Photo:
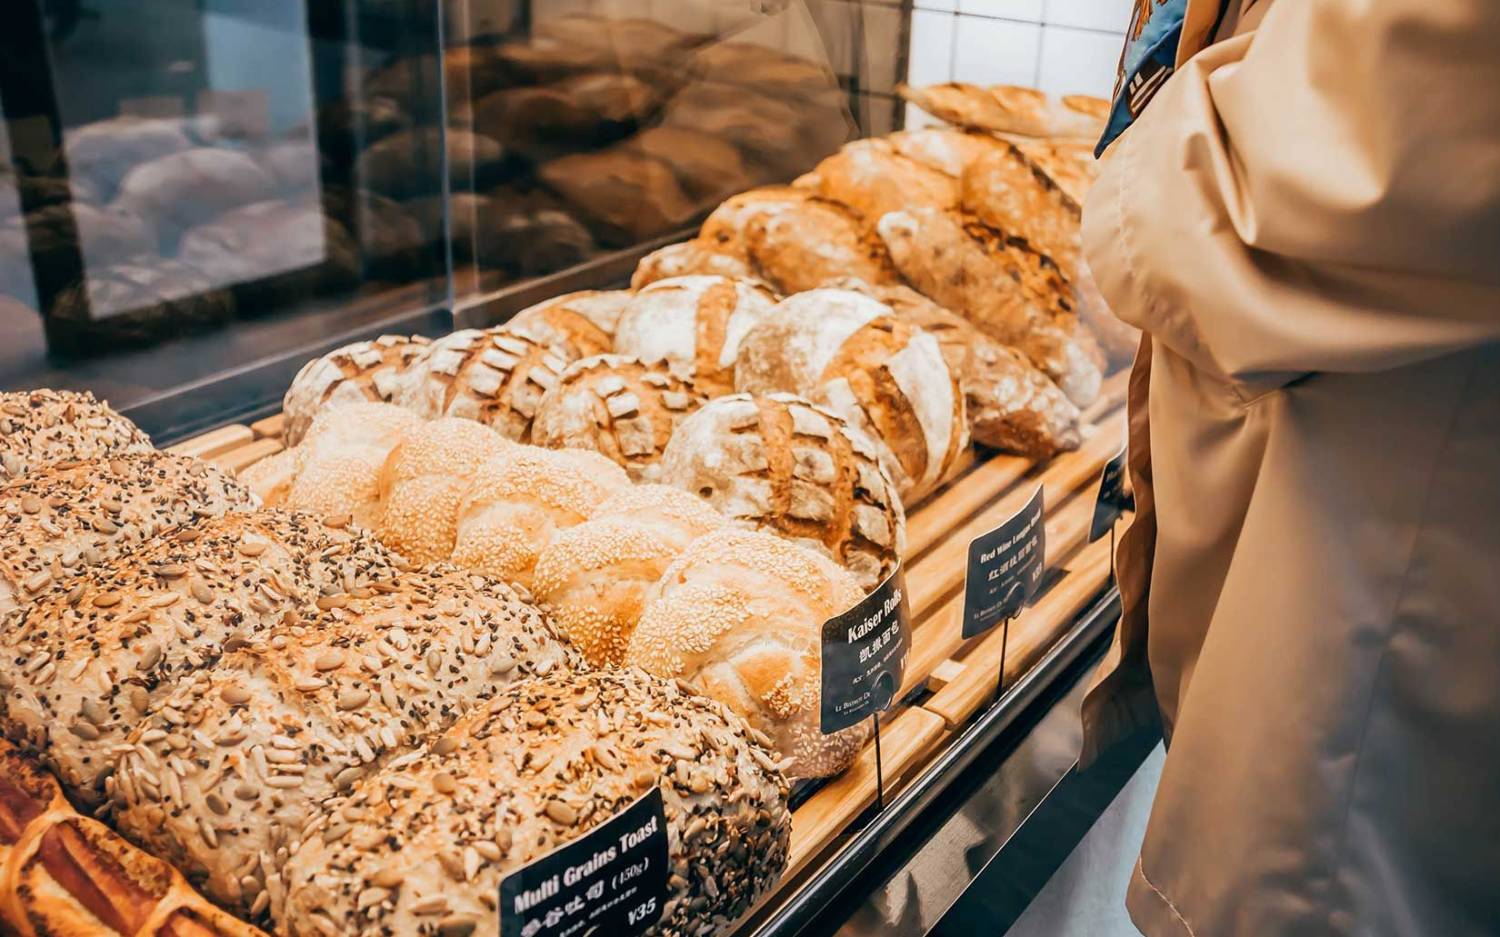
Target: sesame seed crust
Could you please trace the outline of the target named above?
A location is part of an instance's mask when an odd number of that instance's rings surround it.
[[[150,440],[132,422],[89,393],[39,389],[30,391],[0,392],[0,485],[50,463],[152,451]]]

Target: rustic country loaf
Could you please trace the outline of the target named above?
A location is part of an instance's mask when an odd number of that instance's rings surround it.
[[[998,140],[996,145],[964,168],[961,178],[962,208],[984,224],[1004,234],[1024,238],[1031,246],[1056,262],[1063,275],[1069,278],[1076,276],[1080,260],[1081,207],[1013,145]]]
[[[632,275],[631,288],[638,290],[659,280],[692,275],[712,275],[743,278],[753,278],[755,274],[747,259],[702,238],[664,246],[642,258]]]
[[[964,131],[948,127],[928,127],[896,132],[884,138],[894,152],[953,178],[961,177],[965,167],[986,153],[1002,144],[1000,140],[989,134]]]
[[[870,590],[896,568],[905,549],[905,515],[894,483],[880,461],[878,447],[868,436],[836,414],[792,395],[774,394],[761,397],[739,394],[713,400],[681,425],[663,454],[661,482],[699,494],[727,517],[743,526],[770,531],[818,550],[849,570],[863,587]]]
[[[690,222],[700,209],[697,203],[684,192],[673,170],[664,163],[645,155],[616,147],[607,151],[574,154],[551,160],[540,167],[537,177],[588,223],[602,242],[621,247],[677,229]]]
[[[613,345],[613,337],[620,315],[632,296],[627,290],[611,291],[582,291],[562,295],[522,310],[506,323],[508,331],[521,335],[540,345],[562,347],[569,361],[609,352]]]
[[[463,329],[437,340],[413,367],[395,402],[428,419],[443,416],[471,419],[492,427],[508,438],[520,442],[528,441],[531,423],[541,396],[553,387],[570,360],[561,346],[542,344],[504,326],[483,330]]]
[[[7,742],[0,741],[0,931],[22,937],[73,935],[96,937],[264,937],[259,930],[216,908],[197,893],[175,869],[131,845],[103,823],[76,813],[51,775]]]
[[[350,825],[349,836],[308,836],[289,862],[287,932],[292,935],[494,934],[499,926],[497,901],[503,877],[611,818],[656,786],[662,791],[671,871],[661,919],[648,933],[660,937],[701,937],[724,932],[778,881],[787,861],[790,829],[787,785],[759,736],[718,703],[637,671],[607,671],[570,676],[555,674],[513,685],[466,716],[409,763],[394,764],[328,805],[330,824]]]
[[[958,374],[949,370],[936,338],[898,317],[887,306],[861,293],[835,289],[820,289],[789,296],[747,334],[736,367],[736,390],[754,394],[793,392],[824,405],[869,434],[881,448],[881,458],[905,503],[913,503],[945,481],[968,443],[968,429]]]
[[[197,518],[217,516],[232,510],[250,510],[256,507],[252,493],[215,466],[196,459],[154,451],[52,465],[29,473],[0,490],[0,615],[53,590],[66,590],[80,571],[137,549],[143,542]]]
[[[577,657],[560,641],[541,613],[503,583],[442,566],[408,572],[371,590],[303,608],[295,624],[280,626],[180,683],[134,730],[109,782],[117,826],[137,842],[180,867],[209,896],[242,916],[263,924],[284,923],[284,865],[295,843],[314,835],[334,839],[349,834],[346,826],[327,824],[318,811],[322,802],[415,748],[424,737],[449,727],[464,711],[515,681],[577,666]]]
[[[865,595],[851,575],[822,555],[769,533],[728,528],[700,537],[668,568],[651,592],[624,661],[658,676],[683,679],[741,716],[772,740],[790,778],[819,777],[838,773],[852,763],[868,734],[863,723],[827,737],[820,732],[820,638],[823,621],[853,606]]]
[[[537,559],[531,587],[537,599],[550,612],[559,629],[593,666],[619,666],[644,606],[645,596],[668,566],[695,539],[729,522],[703,499],[681,489],[660,485],[633,486],[606,500],[583,524],[556,532]]]
[[[885,247],[880,240],[862,228],[860,220],[845,207],[828,199],[810,199],[775,211],[757,214],[746,223],[745,236],[749,256],[761,276],[783,295],[817,288],[829,280],[844,276],[856,276],[874,284],[899,283],[899,276]]]
[[[458,506],[452,562],[460,566],[531,587],[534,564],[556,531],[581,523],[602,502],[630,484],[624,470],[598,453],[581,450],[549,450],[531,446],[516,446],[476,466]]]
[[[1058,99],[1036,89],[1010,85],[982,86],[958,81],[918,87],[897,85],[898,95],[936,117],[961,127],[1027,137],[1069,137],[1094,141],[1103,133],[1107,102],[1077,94]]]
[[[542,397],[533,426],[532,443],[549,448],[585,449],[599,452],[624,468],[633,482],[654,481],[661,453],[679,422],[705,402],[706,397],[699,392],[684,367],[664,361],[649,365],[620,355],[602,355],[575,362],[562,375],[558,386]]]
[[[712,248],[748,260],[749,252],[747,233],[751,222],[801,204],[815,196],[810,191],[789,186],[764,186],[731,196],[719,205],[705,220],[699,231],[699,239]]]
[[[1078,204],[1083,204],[1098,172],[1098,166],[1093,154],[1092,143],[1061,140],[1018,140],[1014,143],[1020,151]]]
[[[920,205],[945,210],[956,208],[959,202],[959,188],[953,178],[896,152],[885,138],[855,140],[819,163],[811,173],[810,185],[822,197],[842,204],[859,217],[868,231],[887,212]]]
[[[254,513],[237,512],[188,525],[125,556],[80,573],[72,591],[52,594],[14,613],[0,637],[0,724],[7,736],[40,755],[78,802],[99,802],[115,745],[121,745],[138,721],[183,679],[212,664],[219,656],[316,601],[335,603],[396,578],[405,563],[366,535],[327,527],[309,516],[271,510]]]
[[[283,439],[290,447],[300,442],[317,413],[326,407],[352,402],[369,401],[389,402],[394,400],[414,361],[426,352],[431,342],[423,336],[384,335],[376,339],[347,345],[312,360],[302,367],[291,383],[283,401]]]
[[[687,369],[698,391],[712,397],[733,390],[733,368],[740,340],[755,323],[768,314],[775,301],[769,291],[757,281],[714,276],[689,276],[655,282],[640,290],[622,312],[615,341],[615,352],[647,362],[666,360]]]
[[[408,433],[424,423],[417,415],[389,403],[360,402],[328,407],[318,413],[299,446],[292,450],[294,463],[280,506],[326,518],[348,517],[353,523],[368,529],[377,530],[385,514],[380,485],[381,471],[390,453]],[[485,433],[494,433],[478,426]]]
[[[473,475],[487,461],[511,450],[514,446],[493,430],[472,421],[448,417],[420,424],[403,433],[379,471],[378,492],[380,520],[377,530],[379,540],[418,564],[446,560],[452,557],[457,531],[459,509]]]
[[[28,391],[0,392],[0,485],[8,482],[44,465],[54,462],[98,458],[127,453],[152,451],[150,441],[132,422],[89,393],[39,389]]]

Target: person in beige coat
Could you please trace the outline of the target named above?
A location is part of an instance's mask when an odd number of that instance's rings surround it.
[[[1140,512],[1122,541],[1119,565],[1126,610],[1114,646],[1085,704],[1086,760],[1131,726],[1160,717],[1169,752],[1126,904],[1148,937],[1275,937],[1500,934],[1500,6],[1495,0],[1279,0],[1237,5],[1221,18],[1218,3],[1190,0],[1174,74],[1108,152],[1084,213],[1085,256],[1114,311],[1146,333],[1131,386],[1131,469]]]

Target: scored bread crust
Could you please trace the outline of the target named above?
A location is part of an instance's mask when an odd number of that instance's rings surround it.
[[[417,424],[405,432],[386,458],[379,472],[380,525],[377,529],[380,541],[417,564],[447,560],[452,556],[457,534],[459,508],[473,474],[483,463],[512,449],[512,444],[487,426],[458,418],[445,418]]]
[[[319,804],[416,748],[424,737],[447,728],[464,711],[516,681],[578,666],[578,659],[557,636],[541,613],[503,583],[441,565],[409,572],[368,592],[310,607],[296,625],[278,627],[180,683],[174,693],[159,702],[133,732],[111,778],[115,821],[125,835],[180,867],[210,897],[249,920],[283,923],[284,883],[282,870],[293,843],[314,835],[334,839],[349,834],[348,826],[328,825]]]
[[[776,299],[759,281],[707,275],[694,275],[658,281],[638,291],[621,315],[615,343],[615,352],[647,362],[666,361],[685,369],[698,390],[711,397],[732,391],[734,363],[742,336],[770,311]]]
[[[1023,238],[1032,246],[1055,261],[1065,278],[1075,278],[1080,264],[1081,207],[1013,145],[997,140],[997,145],[965,167],[961,180],[962,208],[987,226],[1005,234]]]
[[[107,937],[264,937],[261,931],[224,913],[195,892],[181,874],[164,862],[134,847],[99,821],[76,814],[54,779],[31,759],[6,742],[0,740],[0,932],[25,937],[68,935]]]
[[[30,391],[0,392],[0,485],[50,463],[105,457],[118,454],[153,451],[149,439],[134,423],[94,397],[91,393],[39,389]]]
[[[652,252],[641,259],[632,275],[630,287],[637,290],[661,280],[690,275],[712,275],[745,278],[752,278],[756,275],[747,258],[735,254],[703,238],[671,244]]]
[[[809,190],[789,186],[766,186],[749,190],[726,199],[706,218],[699,231],[699,239],[711,248],[749,262],[750,256],[747,235],[749,226],[756,219],[775,214],[805,202],[815,195]]]
[[[863,230],[857,218],[841,205],[826,199],[813,199],[786,206],[777,212],[759,214],[748,221],[745,235],[750,257],[763,278],[784,295],[817,288],[827,281],[843,276],[856,276],[869,282],[879,284],[899,282],[899,277],[886,248],[879,239]]]
[[[523,336],[542,346],[560,346],[569,361],[610,352],[620,314],[632,296],[628,290],[611,291],[581,291],[565,294],[521,310],[505,324],[509,331]]]
[[[870,435],[882,449],[881,456],[905,503],[913,503],[945,480],[968,443],[968,430],[958,373],[949,369],[935,338],[895,315],[888,306],[860,292],[824,288],[789,296],[745,338],[736,371],[736,390],[756,394],[786,392],[799,394],[830,408]]]
[[[341,404],[365,401],[389,402],[397,397],[414,364],[430,348],[430,340],[422,335],[383,335],[373,340],[352,343],[307,362],[293,379],[283,399],[283,439],[288,446],[297,445],[305,435],[317,414],[325,408]]]
[[[851,572],[863,589],[872,589],[895,569],[905,551],[905,514],[894,483],[882,465],[876,443],[837,414],[790,394],[756,396],[738,394],[716,399],[682,423],[663,456],[661,481],[698,494],[739,525],[772,532],[820,552]]]
[[[7,736],[40,755],[75,799],[90,806],[102,800],[111,747],[122,743],[141,716],[183,679],[314,601],[371,588],[372,582],[393,580],[404,562],[362,532],[330,528],[308,515],[269,510],[255,513],[237,512],[187,525],[123,557],[80,573],[69,592],[53,594],[16,612],[0,641],[0,727]]]
[[[494,428],[507,438],[523,443],[529,439],[531,422],[542,395],[556,385],[558,378],[571,359],[563,346],[543,344],[503,325],[485,330],[465,329],[438,339],[414,366],[395,402],[428,419],[443,416],[470,419]]]
[[[214,465],[189,457],[154,451],[44,466],[0,489],[0,540],[6,547],[0,558],[0,615],[51,591],[68,589],[78,572],[132,551],[145,541],[198,518],[218,516],[232,510],[252,510],[257,506],[252,492]]]
[[[822,622],[854,606],[864,594],[851,575],[821,554],[769,533],[728,528],[698,538],[666,571],[653,590],[627,650],[626,663],[662,677],[682,679],[730,708],[771,739],[789,777],[823,777],[843,771],[856,758],[869,730],[863,723],[827,736],[820,731],[820,644]]]
[[[327,803],[332,823],[357,815],[351,835],[327,841],[322,835],[306,838],[289,863],[288,935],[495,934],[499,928],[499,884],[504,877],[612,817],[656,786],[662,791],[669,855],[667,886],[660,920],[648,933],[662,937],[691,937],[724,932],[778,881],[786,865],[791,823],[787,805],[788,789],[763,741],[723,706],[639,671],[605,671],[563,676],[557,674],[512,685],[427,745],[418,757],[361,782],[350,796]],[[368,827],[380,827],[381,836],[363,835]]]
[[[532,442],[541,447],[583,449],[599,452],[624,468],[633,482],[655,481],[660,454],[680,421],[707,401],[682,366],[663,361],[651,365],[620,355],[602,355],[577,361],[562,374],[558,386],[542,397],[533,426]]]
[[[1060,140],[1017,140],[1014,145],[1078,204],[1082,205],[1098,171],[1091,144]]]

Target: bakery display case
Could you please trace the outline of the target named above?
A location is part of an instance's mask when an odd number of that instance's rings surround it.
[[[1118,608],[1112,580],[1104,471],[1124,450],[1125,369],[1136,337],[1108,313],[1078,256],[1078,223],[1101,102],[1010,87],[902,85],[907,9],[827,4],[420,2],[239,3],[154,4],[136,21],[111,5],[21,4],[12,34],[36,39],[0,73],[7,139],[0,317],[0,615],[0,928],[41,934],[87,918],[122,932],[201,933],[545,935],[585,922],[606,932],[783,937],[848,929],[922,934],[1001,858],[1025,817],[1011,810],[958,874],[933,875],[934,839],[998,763],[1017,802],[1042,804],[1069,764],[1021,771],[1031,731],[1054,724],[1105,645]],[[913,906],[889,896],[902,876],[940,880]],[[902,130],[907,101],[927,116]]]

